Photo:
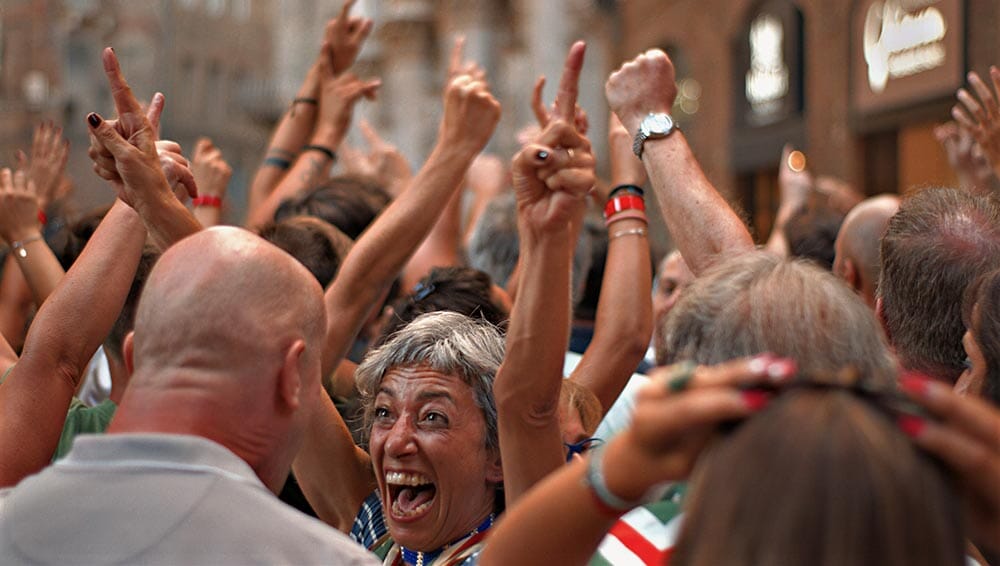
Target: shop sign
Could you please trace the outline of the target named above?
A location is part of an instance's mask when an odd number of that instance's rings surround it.
[[[953,91],[961,80],[964,65],[962,50],[964,36],[961,0],[864,0],[856,6],[853,22],[854,27],[852,88],[855,106],[863,112],[895,108],[929,99]]]

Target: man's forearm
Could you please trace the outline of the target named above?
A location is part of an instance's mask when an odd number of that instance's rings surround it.
[[[665,222],[681,253],[695,275],[699,275],[721,256],[752,250],[755,244],[746,227],[729,205],[705,176],[690,149],[682,133],[678,131],[666,138],[646,141],[644,149],[643,161],[663,212]]]

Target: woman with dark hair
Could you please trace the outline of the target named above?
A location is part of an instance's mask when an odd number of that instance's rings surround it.
[[[705,565],[798,564],[842,565],[964,565],[966,536],[986,554],[997,551],[1000,522],[1000,413],[979,400],[957,397],[945,385],[916,378],[902,378],[902,392],[850,374],[807,377],[773,369],[784,363],[768,355],[707,367],[682,364],[661,370],[639,395],[633,425],[583,461],[573,463],[544,480],[509,509],[482,555],[480,565],[587,564],[607,531],[624,511],[655,496],[664,482],[692,479],[679,536],[673,552],[659,558],[663,563]],[[949,466],[954,475],[946,474],[939,463]]]
[[[966,364],[967,368],[960,377],[956,385],[956,391],[980,396],[1000,407],[1000,268],[985,274],[973,282],[966,290],[963,302],[963,320],[967,330],[963,338],[963,345],[967,355]]]

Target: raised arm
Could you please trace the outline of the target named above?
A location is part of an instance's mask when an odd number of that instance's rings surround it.
[[[445,108],[437,142],[428,159],[409,186],[376,220],[354,245],[325,296],[328,324],[322,371],[327,376],[345,355],[384,287],[389,285],[436,221],[443,205],[457,190],[470,163],[486,144],[499,121],[500,107],[484,83],[462,75],[451,82],[445,94]],[[337,528],[348,531],[363,499],[373,490],[372,472],[366,454],[354,445],[346,426],[327,396],[322,395],[306,431],[304,443],[294,465],[296,477],[319,517]]]
[[[511,315],[504,361],[498,371],[493,388],[497,406],[499,435],[506,501],[509,506],[532,486],[565,463],[559,419],[559,394],[562,384],[562,370],[570,323],[570,271],[575,238],[574,226],[585,210],[587,194],[594,184],[594,161],[588,140],[578,132],[573,122],[579,76],[583,61],[584,44],[578,41],[569,51],[559,91],[556,114],[533,143],[528,144],[514,157],[512,170],[517,201],[520,244],[520,273],[519,290]]]
[[[651,266],[645,212],[628,206],[637,206],[644,202],[640,187],[647,178],[642,163],[632,152],[631,136],[612,113],[609,131],[609,146],[611,161],[611,186],[599,191],[601,204],[610,203],[613,212],[606,214],[609,238],[606,261],[592,340],[570,378],[591,390],[601,402],[603,413],[607,412],[618,397],[646,352],[652,331]]]
[[[810,173],[806,169],[805,157],[802,153],[794,150],[791,145],[787,145],[783,148],[778,178],[780,201],[774,224],[765,247],[769,251],[783,257],[787,257],[790,253],[789,246],[785,233],[785,227],[788,221],[799,208],[807,204],[813,183]]]
[[[119,201],[112,208],[62,282],[41,307],[30,328],[20,360],[0,389],[0,454],[0,486],[12,485],[48,464],[58,442],[69,405],[83,371],[94,352],[107,335],[118,315],[130,287],[145,239],[145,232],[142,222],[134,211]]]
[[[9,169],[3,169],[0,173],[0,235],[11,248],[11,252],[32,292],[36,305],[40,306],[56,287],[64,275],[64,270],[56,257],[43,238],[39,221],[39,200],[35,185],[22,170],[13,175]]]
[[[36,127],[34,134],[30,157],[22,151],[18,151],[18,169],[27,171],[28,177],[35,185],[41,210],[47,210],[48,206],[56,199],[62,182],[68,159],[69,147],[69,141],[65,139],[61,128],[49,122],[45,122]]]
[[[223,158],[221,150],[217,147],[207,138],[202,138],[197,141],[192,158],[191,168],[197,185],[199,189],[199,196],[193,200],[193,213],[195,217],[204,228],[220,224],[222,219],[222,208],[228,184],[232,174],[232,169]]]
[[[993,90],[974,72],[969,72],[969,82],[979,100],[965,89],[960,89],[956,95],[960,103],[952,108],[952,115],[960,127],[972,135],[979,145],[982,153],[991,166],[995,177],[1000,177],[1000,101],[1000,69],[992,65],[989,72]]]
[[[411,291],[421,279],[435,267],[445,267],[460,264],[461,226],[461,191],[456,191],[450,198],[431,230],[414,252],[404,268],[402,276],[402,285],[405,292]],[[463,74],[468,75],[480,81],[486,73],[474,62],[463,62],[464,37],[460,36],[455,41],[451,55],[448,73],[448,85],[455,78]]]
[[[646,140],[641,157],[662,208],[665,222],[683,256],[695,275],[699,274],[723,255],[737,254],[754,249],[754,243],[747,229],[736,214],[704,175],[682,132],[675,130],[664,138]],[[608,103],[627,130],[634,136],[644,118],[651,113],[669,113],[677,93],[673,64],[662,50],[653,49],[625,64],[609,77],[605,87]]]
[[[289,108],[276,126],[263,161],[255,175],[249,191],[249,215],[255,215],[254,211],[263,203],[282,180],[312,134],[315,126],[320,100],[321,65],[328,64],[334,75],[339,75],[351,67],[361,46],[373,27],[372,20],[348,15],[356,0],[347,0],[343,5],[339,16],[326,24],[322,47]]]
[[[483,566],[515,564],[521,566],[586,565],[617,518],[631,507],[645,503],[645,496],[662,482],[683,479],[688,475],[697,457],[721,422],[745,418],[763,406],[760,399],[740,392],[737,388],[767,381],[768,363],[757,359],[732,362],[718,366],[700,368],[689,377],[688,392],[672,392],[664,370],[639,392],[633,424],[603,447],[590,453],[587,460],[579,460],[563,467],[540,483],[507,511],[493,532],[480,560]],[[782,371],[789,366],[784,362],[776,362]],[[781,373],[781,378],[790,378],[790,373]]]

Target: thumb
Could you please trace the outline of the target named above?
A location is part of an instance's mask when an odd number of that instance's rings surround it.
[[[163,94],[159,92],[156,92],[150,102],[146,115],[150,125],[152,128],[156,138],[159,139],[160,129],[160,119],[165,103],[165,98]]]
[[[125,156],[128,151],[133,147],[107,122],[96,113],[92,113],[87,116],[87,121],[91,131],[95,137],[113,157],[117,160]]]

